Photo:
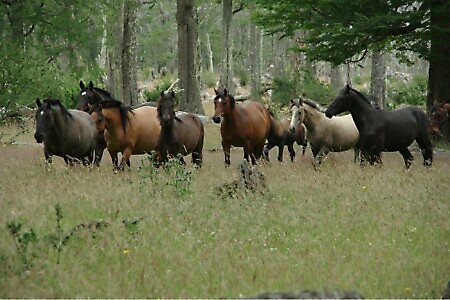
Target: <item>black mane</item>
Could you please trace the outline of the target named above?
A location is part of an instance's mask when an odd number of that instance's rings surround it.
[[[127,123],[130,124],[130,118],[128,114],[128,112],[134,114],[134,110],[130,107],[125,105],[120,101],[116,100],[105,100],[101,102],[102,107],[105,108],[118,108],[120,113],[122,126],[124,130],[125,132]]]
[[[310,99],[304,98],[301,97],[300,99],[302,102],[307,104],[318,111],[323,113],[325,110],[321,105],[314,101]]]
[[[59,107],[62,112],[64,116],[67,120],[72,119],[73,116],[72,115],[68,110],[61,102],[59,99],[44,99],[43,101],[48,107],[55,106]]]

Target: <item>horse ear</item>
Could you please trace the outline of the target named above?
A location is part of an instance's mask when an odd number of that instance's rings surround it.
[[[160,95],[163,96],[164,96],[164,91],[161,91]]]
[[[81,79],[79,85],[80,83],[80,89],[84,89],[85,87],[84,83]]]
[[[89,84],[89,89],[92,90],[93,90],[94,86],[92,81],[90,81]]]
[[[41,100],[38,98],[36,98],[36,103],[37,107],[40,107],[42,104]]]
[[[171,94],[172,98],[175,98],[175,94],[173,90],[172,89]]]
[[[214,89],[215,95],[218,95],[219,93],[217,89],[215,87]]]
[[[228,92],[226,88],[225,88],[223,93],[225,97],[226,96],[228,95]]]

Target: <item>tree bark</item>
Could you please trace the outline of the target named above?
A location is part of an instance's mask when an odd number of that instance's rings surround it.
[[[385,54],[378,50],[373,50],[372,55],[371,77],[370,94],[375,97],[376,105],[380,108],[385,108],[386,106],[386,59]]]
[[[235,94],[235,88],[233,80],[232,59],[232,39],[230,38],[230,34],[232,15],[232,0],[223,0],[223,18],[222,41],[222,50],[221,71],[221,75],[219,83],[219,90],[223,90],[226,87],[230,94]]]
[[[177,12],[176,16],[178,27],[178,71],[180,82],[180,88],[182,89],[181,96],[179,103],[179,109],[185,111],[202,114],[204,114],[204,112],[201,101],[199,85],[197,78],[195,63],[196,59],[196,49],[195,44],[197,40],[196,24],[194,16],[194,0],[177,0]]]
[[[428,82],[427,105],[427,112],[429,113],[435,101],[441,102],[450,99],[450,86],[447,81],[450,77],[450,45],[448,42],[448,37],[442,34],[441,32],[450,30],[450,14],[446,13],[450,11],[450,3],[446,0],[431,0],[430,19],[430,30],[431,42],[429,62],[429,75]]]
[[[340,65],[338,66],[331,66],[330,77],[330,81],[333,92],[336,94],[344,87],[344,81],[342,73],[342,66]]]
[[[137,33],[137,0],[124,0],[123,13],[123,26],[122,49],[122,80],[123,102],[128,105],[133,105],[138,103],[137,71],[136,35]]]
[[[250,26],[250,74],[251,92],[251,96],[253,101],[259,101],[261,97],[261,66],[260,53],[261,43],[260,32],[256,25],[252,24]]]

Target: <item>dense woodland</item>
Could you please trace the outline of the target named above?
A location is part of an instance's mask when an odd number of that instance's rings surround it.
[[[404,102],[429,106],[434,102],[450,99],[450,55],[450,42],[447,37],[450,32],[450,2],[442,0],[411,1],[407,0],[383,1],[320,0],[314,1],[225,0],[221,1],[185,0],[170,1],[144,0],[57,1],[53,0],[1,0],[0,5],[0,55],[0,104],[3,113],[16,110],[21,106],[33,104],[35,98],[62,98],[70,107],[76,99],[80,80],[89,81],[107,89],[117,98],[131,105],[151,98],[152,90],[166,87],[179,77],[179,109],[202,113],[201,100],[208,96],[200,92],[209,87],[227,88],[233,93],[238,93],[237,88],[245,85],[252,99],[261,100],[261,96],[268,88],[272,90],[272,102],[281,106],[292,97],[303,94],[323,104],[327,104],[345,83],[349,83],[367,93],[374,95],[382,107],[389,108]]]

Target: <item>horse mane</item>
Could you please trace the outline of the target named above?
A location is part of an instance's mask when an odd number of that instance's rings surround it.
[[[302,102],[307,104],[316,110],[323,113],[325,112],[325,109],[318,103],[310,99],[305,98],[301,97],[300,99]]]
[[[105,100],[101,102],[102,107],[105,108],[118,108],[120,113],[122,126],[124,130],[125,132],[127,123],[131,126],[130,119],[128,112],[134,114],[134,109],[129,106],[124,105],[123,102],[116,100]]]
[[[349,86],[348,87],[349,89],[354,92],[358,95],[366,102],[372,107],[373,107],[373,106],[371,102],[366,95],[365,95],[359,91]]]
[[[58,106],[61,110],[63,114],[63,116],[67,119],[65,120],[69,120],[73,118],[72,114],[69,112],[67,108],[63,105],[59,99],[46,99],[42,101],[49,106]]]
[[[111,93],[103,89],[96,87],[94,87],[93,90],[99,94],[103,101],[107,100],[111,100],[120,101],[116,99],[111,95]]]

